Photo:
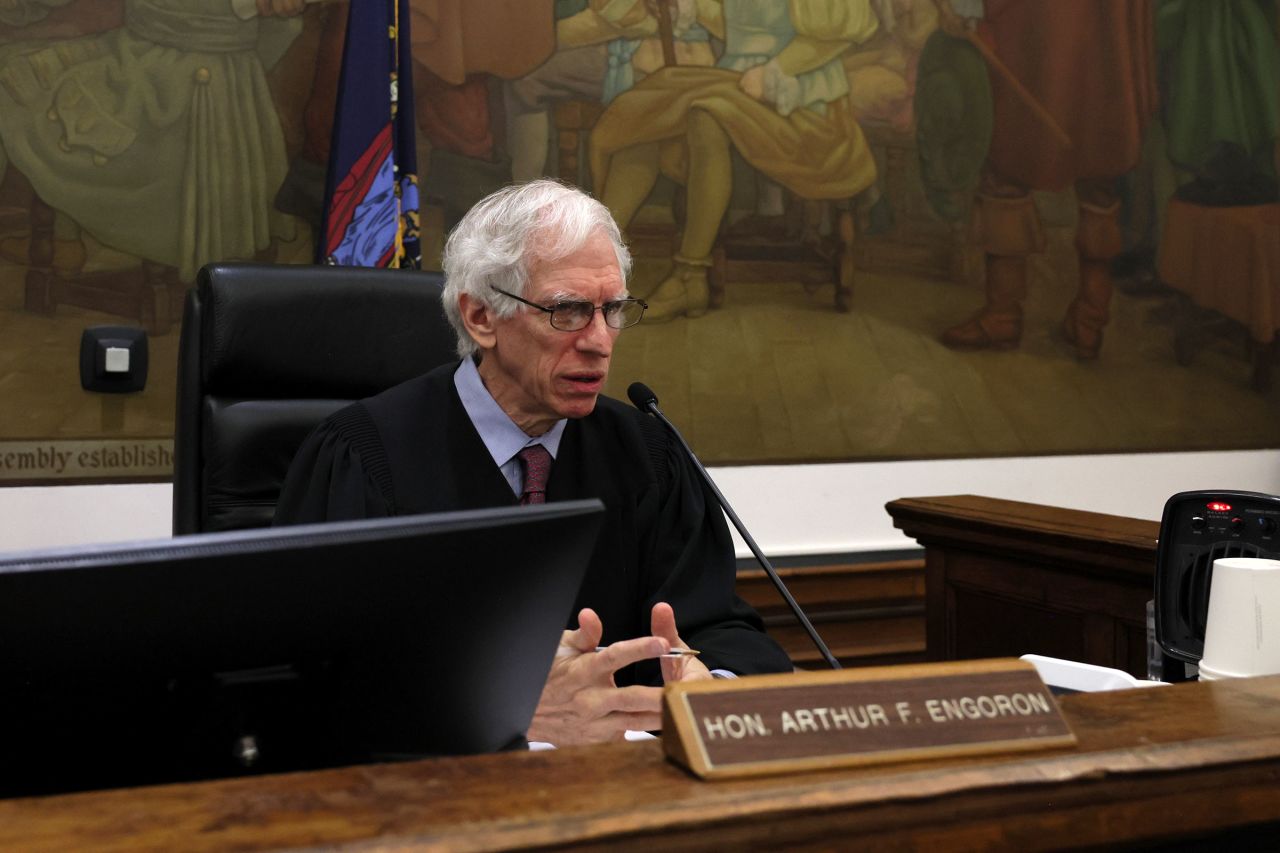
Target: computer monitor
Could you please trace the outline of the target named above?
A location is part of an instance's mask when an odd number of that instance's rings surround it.
[[[480,753],[522,746],[561,635],[568,621],[598,533],[604,507],[596,500],[198,535],[166,540],[0,555],[0,796],[17,796],[336,766],[429,755]]]

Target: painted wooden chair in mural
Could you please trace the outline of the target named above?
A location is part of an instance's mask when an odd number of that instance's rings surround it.
[[[167,332],[181,308],[181,289],[172,268],[147,262],[126,271],[86,268],[86,248],[82,241],[54,237],[55,210],[41,198],[11,158],[0,158],[9,171],[5,181],[10,207],[8,221],[1,223],[0,252],[7,261],[26,267],[23,305],[29,312],[52,315],[59,304],[73,305],[112,314],[139,322],[153,335]],[[60,44],[66,39],[97,36],[120,28],[124,22],[124,4],[117,0],[90,3],[82,0],[68,4],[49,4],[49,8],[33,10],[30,19],[17,18],[24,25],[0,26],[0,42],[25,42],[26,48],[9,58],[31,56],[32,67],[39,67],[46,73],[31,77],[20,67],[7,67],[4,75],[9,84],[7,106],[15,113],[35,95],[49,93],[31,90],[34,82],[48,88],[50,70],[69,64],[75,50],[61,52]],[[51,113],[44,123],[52,123],[52,106],[46,107]],[[48,56],[58,56],[59,62],[48,62]]]
[[[799,282],[808,289],[834,284],[834,306],[840,312],[850,312],[855,278],[855,216],[853,200],[820,201],[787,194],[786,201],[787,212],[781,219],[783,229],[759,229],[724,227],[713,253],[709,279],[711,308],[722,307],[727,287],[733,281],[780,281]]]
[[[139,266],[123,269],[85,270],[83,253],[60,252],[54,234],[54,210],[37,197],[33,197],[30,209],[30,236],[27,246],[24,309],[37,314],[52,315],[60,304],[100,311],[137,322],[150,334],[161,335],[168,332],[180,315],[184,286],[179,282],[176,268],[143,260]]]
[[[589,190],[589,176],[585,167],[584,155],[587,137],[605,107],[598,102],[582,99],[572,99],[557,104],[553,111],[555,134],[557,174],[561,180]]]
[[[877,163],[877,188],[883,210],[891,210],[893,216],[878,220],[871,206],[856,198],[820,201],[787,195],[786,233],[762,236],[739,235],[727,228],[712,261],[712,307],[722,304],[725,284],[733,280],[784,280],[801,282],[808,289],[834,284],[834,300],[837,311],[849,311],[857,271],[918,276],[935,279],[964,281],[974,277],[962,225],[944,221],[932,211],[921,187],[915,133],[876,122],[861,125]]]
[[[860,198],[817,200],[786,193],[785,230],[761,233],[724,228],[714,255],[711,280],[711,307],[721,306],[728,281],[796,281],[811,289],[834,284],[834,301],[837,311],[850,311],[854,280],[858,271],[964,281],[975,276],[961,221],[947,222],[932,209],[921,180],[915,128],[902,129],[885,122],[868,121],[860,125],[877,164],[876,203]],[[952,193],[954,203],[964,208],[968,204],[961,193]]]

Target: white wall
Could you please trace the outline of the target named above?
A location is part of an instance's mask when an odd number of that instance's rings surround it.
[[[1231,489],[1280,494],[1280,450],[1257,451],[1041,457],[734,468],[717,469],[712,474],[733,507],[767,555],[815,554],[910,547],[916,544],[894,527],[883,505],[892,499],[934,495],[975,494],[1154,520],[1160,519],[1165,501],[1176,492],[1203,489]]]
[[[1261,451],[1044,457],[717,468],[712,475],[763,550],[771,556],[836,553],[904,548],[916,544],[893,528],[883,504],[900,497],[969,493],[1158,520],[1166,499],[1176,492],[1197,489],[1235,489],[1280,494],[1280,450]],[[0,550],[132,539],[161,538],[170,535],[170,486],[166,484],[0,488]],[[739,554],[750,555],[739,541]]]

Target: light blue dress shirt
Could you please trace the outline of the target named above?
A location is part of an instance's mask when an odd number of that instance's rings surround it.
[[[531,437],[518,427],[494,399],[484,385],[473,359],[467,358],[462,361],[454,375],[454,383],[462,404],[485,446],[518,498],[523,492],[523,468],[517,455],[524,447],[541,444],[555,459],[567,421],[561,418],[543,436]]]

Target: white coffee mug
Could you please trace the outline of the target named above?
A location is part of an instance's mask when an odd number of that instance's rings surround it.
[[[1280,674],[1280,560],[1234,557],[1214,560],[1203,654],[1199,669],[1201,680]]]

